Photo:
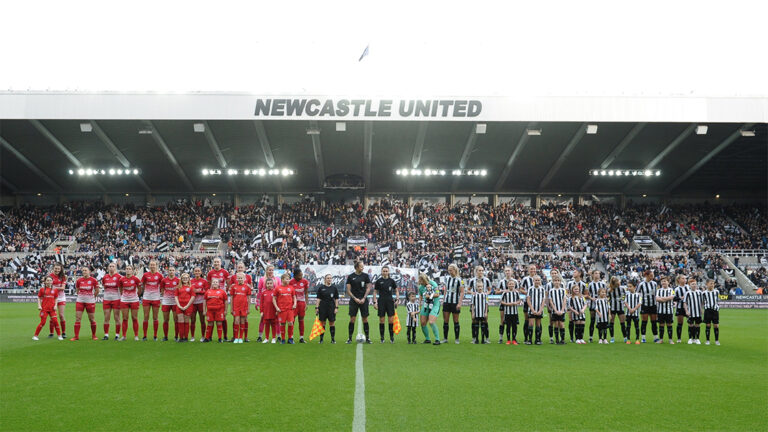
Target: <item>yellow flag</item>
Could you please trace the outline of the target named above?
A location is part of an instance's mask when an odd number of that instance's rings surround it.
[[[399,318],[397,313],[395,313],[394,318],[393,326],[393,330],[395,334],[399,334],[401,331],[401,326]]]
[[[310,334],[309,339],[310,341],[317,337],[325,332],[325,330],[323,326],[318,317],[316,317],[311,331]]]

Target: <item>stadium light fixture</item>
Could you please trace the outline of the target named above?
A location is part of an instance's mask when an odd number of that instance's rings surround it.
[[[80,129],[82,133],[87,133],[92,132],[93,128],[91,123],[90,122],[86,122],[84,123],[80,123]]]
[[[118,175],[122,175],[123,174],[123,170],[122,169],[118,169],[117,172]]]
[[[753,130],[741,130],[740,133],[742,137],[754,137],[755,135],[755,131]]]
[[[610,170],[600,169],[592,169],[588,171],[589,175],[594,176],[614,176],[618,177],[625,176],[643,176],[648,177],[661,175],[661,170],[652,170],[648,169],[642,170],[630,170],[614,169]]]
[[[148,128],[143,128],[138,130],[138,134],[143,135],[150,135],[152,134],[152,130]]]
[[[588,124],[587,126],[586,133],[589,134],[597,134],[598,129],[598,125],[594,124]]]
[[[540,129],[526,129],[526,131],[527,135],[532,136],[540,136],[542,132],[542,130]]]
[[[346,122],[336,122],[336,131],[338,132],[342,132],[346,131]]]
[[[228,169],[227,171],[227,175],[232,176],[239,174],[237,173],[239,172],[235,169]]]
[[[132,175],[130,174],[137,175],[141,172],[137,168],[129,169],[102,168],[98,169],[92,168],[80,168],[75,171],[73,168],[68,170],[69,175],[88,176],[94,176],[98,175],[102,176],[107,175],[111,176],[118,175]]]
[[[719,199],[720,197],[719,193],[718,195],[717,193],[715,196],[716,199]]]
[[[478,123],[476,126],[476,134],[485,134],[487,129],[487,124],[483,123]]]
[[[204,133],[205,131],[205,124],[203,123],[194,123],[193,126],[193,131],[196,133]]]
[[[115,175],[116,171],[115,169],[109,169],[109,172],[108,172],[110,176],[111,176]]]
[[[320,135],[320,129],[315,127],[311,128],[306,129],[306,134],[309,135]]]
[[[74,174],[74,170],[70,169],[71,170],[68,170],[69,175],[73,175]]]
[[[706,125],[698,125],[696,128],[696,134],[699,135],[706,135],[708,131],[708,126]]]

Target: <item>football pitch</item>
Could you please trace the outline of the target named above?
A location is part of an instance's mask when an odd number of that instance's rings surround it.
[[[498,311],[494,308],[489,316],[492,345],[471,345],[468,313],[462,313],[462,344],[451,343],[441,346],[407,345],[404,327],[394,344],[379,344],[378,319],[371,316],[371,345],[363,346],[364,403],[365,429],[372,431],[476,430],[732,430],[751,431],[768,429],[768,311],[753,310],[721,310],[721,345],[597,345],[549,345],[544,327],[544,346],[497,345]],[[339,316],[336,345],[311,343],[303,345],[242,344],[92,341],[85,316],[80,342],[48,340],[45,327],[40,341],[30,340],[38,320],[35,304],[0,304],[0,429],[6,431],[58,431],[275,430],[352,431],[355,407],[357,344],[346,345],[347,323],[343,308]],[[71,334],[74,323],[74,307],[67,305],[67,329]],[[257,338],[257,316],[251,315],[250,339]],[[103,314],[98,306],[97,315],[99,337]],[[399,306],[400,321],[405,325],[405,309]],[[313,321],[308,315],[306,336]],[[418,342],[425,340],[419,328]]]

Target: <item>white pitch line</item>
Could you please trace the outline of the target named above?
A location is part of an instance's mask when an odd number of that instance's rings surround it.
[[[356,355],[356,369],[355,386],[354,409],[354,414],[352,430],[354,432],[364,432],[366,425],[365,391],[365,384],[363,364],[363,344],[358,343]],[[360,324],[360,320],[358,318],[358,325]]]

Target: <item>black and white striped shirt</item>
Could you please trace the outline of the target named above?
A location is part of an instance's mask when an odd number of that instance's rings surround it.
[[[703,291],[702,297],[703,295],[704,308],[707,309],[715,310],[715,311],[719,310],[719,293],[714,290],[710,291]]]
[[[541,286],[537,287],[531,287],[528,291],[528,299],[530,302],[531,308],[531,312],[536,311],[542,311],[542,306],[546,297],[546,289]]]
[[[608,322],[610,315],[610,307],[608,298],[599,298],[594,301],[595,307],[596,312],[597,322]]]
[[[419,317],[418,319],[418,313],[420,309],[418,301],[413,302],[408,302],[406,305],[406,309],[408,313],[407,322],[407,327],[415,327],[418,325]],[[411,312],[416,312],[417,316],[415,317],[412,316]]]
[[[448,276],[445,282],[446,292],[445,290],[444,304],[448,303],[451,304],[458,304],[460,300],[459,295],[463,281],[460,277],[456,277]]]
[[[628,316],[638,317],[640,313],[640,307],[633,311],[635,312],[630,312],[631,309],[641,304],[642,300],[642,295],[637,292],[627,292],[625,295],[625,305],[627,308],[627,312],[626,310]]]
[[[675,298],[676,304],[677,309],[684,309],[683,302],[686,295],[690,290],[690,288],[686,285],[682,285],[684,286],[677,286],[675,289]]]
[[[473,276],[470,280],[468,285],[471,292],[479,292],[481,291],[486,294],[490,292],[492,287],[490,279],[486,277],[479,279]]]
[[[579,287],[579,291],[583,294],[585,294],[588,290],[588,285],[583,281],[576,282],[575,280],[570,280],[566,285],[566,287],[571,294],[572,290],[572,289],[574,285],[578,285]]]
[[[623,311],[623,299],[626,294],[626,290],[624,286],[620,286],[613,289],[608,290],[608,296],[611,310],[616,312]]]
[[[638,284],[637,288],[637,292],[641,294],[643,298],[642,306],[652,306],[656,305],[656,293],[658,286],[655,281],[651,280],[650,282],[643,281]]]
[[[658,302],[657,309],[657,314],[666,314],[670,315],[673,314],[674,304],[672,300],[667,302]],[[674,290],[671,288],[660,288],[657,292],[657,297],[668,297],[674,295]]]
[[[522,294],[527,294],[527,291],[534,286],[533,277],[529,276],[524,276],[526,277],[523,277],[520,283],[520,290]]]
[[[565,302],[566,293],[567,293],[566,289],[562,287],[556,288],[553,287],[548,290],[548,296],[551,303],[551,312],[553,313],[556,311],[565,311],[566,307]]]
[[[499,290],[503,292],[507,291],[512,288],[510,286],[514,280],[514,279],[511,280],[503,279],[499,282]],[[519,283],[516,283],[518,287],[519,287]]]
[[[577,321],[581,321],[585,320],[585,315],[582,311],[586,304],[586,299],[582,296],[574,296],[569,299],[569,307],[577,312],[572,312],[573,314],[572,320]]]
[[[504,303],[514,303],[520,301],[520,294],[516,291],[511,290],[505,292],[502,296],[501,301]],[[503,311],[505,315],[518,315],[518,306],[511,306],[503,305]]]
[[[475,292],[472,296],[472,318],[483,318],[487,317],[488,307],[488,295],[484,292]]]
[[[688,317],[701,317],[702,296],[702,292],[697,290],[697,291],[690,290],[686,295],[684,301],[687,306],[688,310]]]
[[[596,281],[598,282],[591,281],[587,286],[587,292],[591,298],[590,304],[589,306],[590,310],[595,310],[595,305],[594,300],[598,298],[599,289],[606,287],[606,282],[602,281]]]

